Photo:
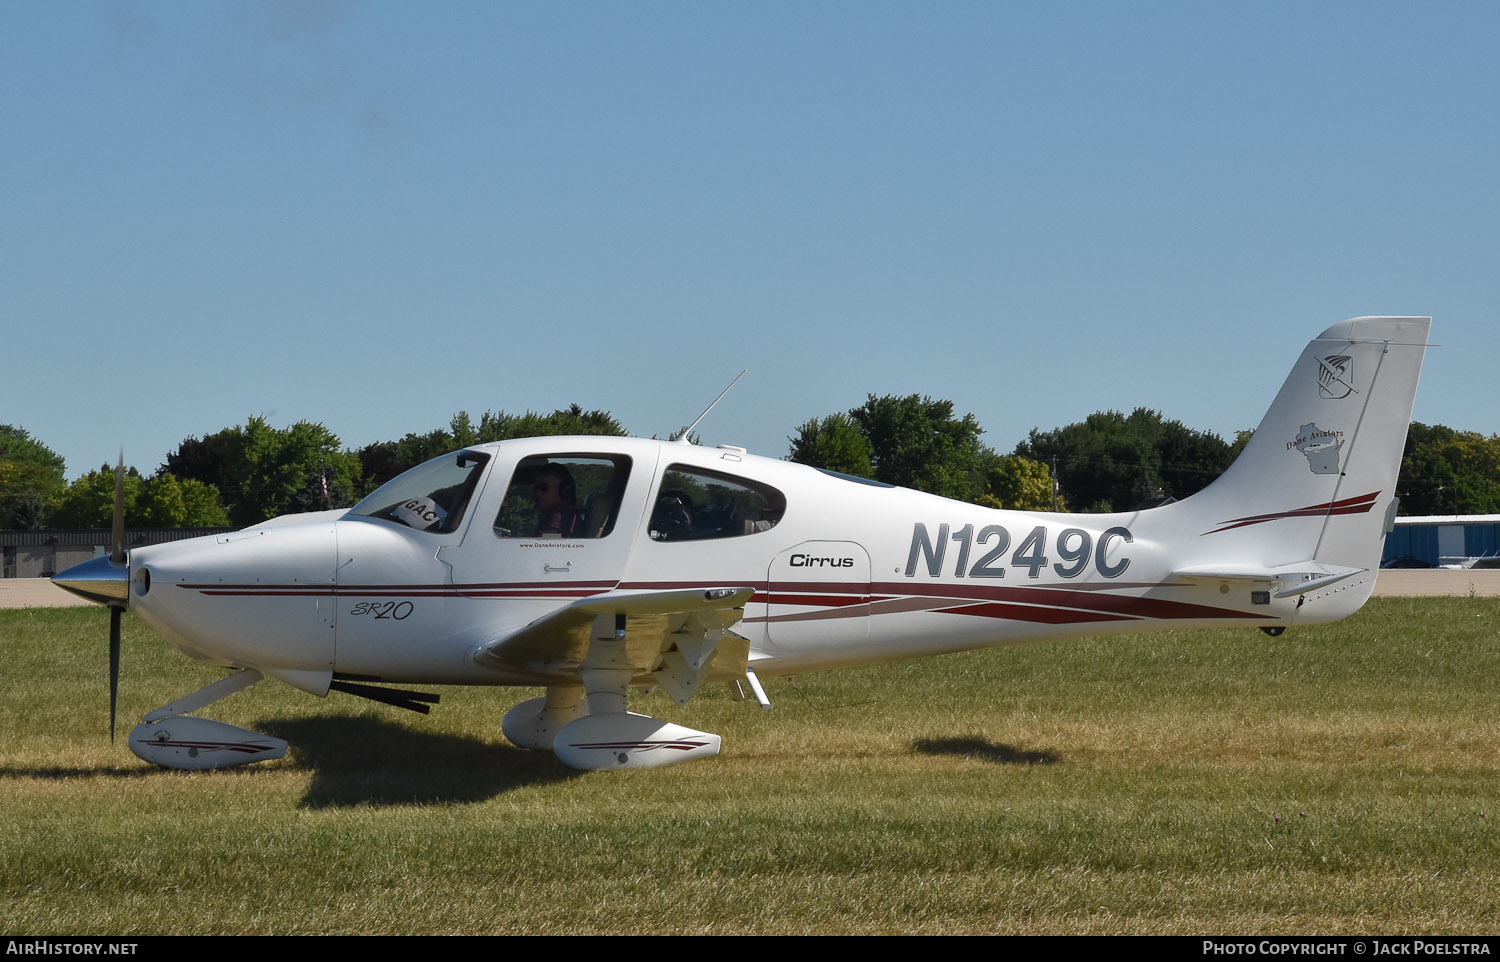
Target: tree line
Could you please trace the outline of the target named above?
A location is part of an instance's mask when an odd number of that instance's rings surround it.
[[[788,460],[993,507],[1094,512],[1136,509],[1187,497],[1215,480],[1249,441],[1250,430],[1228,440],[1146,409],[1095,412],[1082,421],[1045,431],[1035,428],[1007,454],[983,444],[983,429],[973,414],[956,415],[952,402],[924,396],[869,395],[861,407],[806,420],[789,439]],[[248,526],[281,514],[350,506],[389,479],[431,458],[473,444],[539,435],[626,435],[623,427],[608,411],[586,411],[576,404],[549,414],[486,412],[477,419],[458,411],[446,426],[348,450],[324,424],[304,421],[279,429],[257,415],[208,436],[186,438],[150,476],[129,467],[124,483],[127,524],[134,527]],[[107,527],[113,512],[115,469],[107,463],[67,484],[64,459],[22,428],[0,424],[0,527],[16,529]],[[1403,515],[1500,513],[1500,437],[1413,422],[1410,426],[1397,490]]]
[[[625,435],[622,425],[606,411],[585,411],[576,404],[549,414],[486,412],[476,421],[465,411],[452,416],[448,426],[347,450],[337,435],[321,423],[302,421],[277,429],[259,415],[210,435],[186,438],[150,476],[128,467],[124,484],[125,518],[130,527],[244,527],[282,514],[348,507],[393,477],[432,458],[477,443],[547,435]],[[0,424],[0,528],[22,529],[107,527],[112,521],[116,468],[106,463],[66,484],[64,459],[22,428]]]

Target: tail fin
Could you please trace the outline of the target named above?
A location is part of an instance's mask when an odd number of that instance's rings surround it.
[[[1246,448],[1226,473],[1207,488],[1181,503],[1173,515],[1199,532],[1182,573],[1205,575],[1219,567],[1225,574],[1273,571],[1285,575],[1279,596],[1324,601],[1312,610],[1298,612],[1298,621],[1329,620],[1353,613],[1369,595],[1396,505],[1395,488],[1430,323],[1427,317],[1361,317],[1335,324],[1308,344]]]

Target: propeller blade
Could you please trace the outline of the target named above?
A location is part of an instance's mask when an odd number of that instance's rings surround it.
[[[109,655],[110,731],[111,743],[115,737],[115,721],[117,700],[119,667],[121,646],[121,628],[123,609],[115,606],[110,606],[111,619],[110,624]]]
[[[124,489],[125,467],[123,461],[123,449],[121,449],[117,466],[112,533],[112,549],[109,560],[114,564],[123,564],[126,559],[124,547],[125,534],[124,503]]]

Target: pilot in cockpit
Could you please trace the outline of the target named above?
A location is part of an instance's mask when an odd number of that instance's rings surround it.
[[[570,471],[562,464],[549,463],[537,470],[533,488],[538,517],[538,523],[535,533],[537,537],[564,537],[573,535],[579,518],[576,506],[576,486]]]

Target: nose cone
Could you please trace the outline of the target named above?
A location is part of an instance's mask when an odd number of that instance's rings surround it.
[[[127,563],[116,564],[106,556],[100,556],[81,563],[55,575],[52,579],[53,583],[85,599],[101,604],[123,607],[127,606],[129,594],[129,569]]]

